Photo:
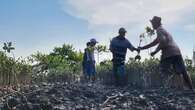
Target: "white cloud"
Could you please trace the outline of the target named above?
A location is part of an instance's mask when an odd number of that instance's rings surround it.
[[[95,35],[99,41],[105,44],[108,44],[109,40],[109,38],[116,35],[117,33],[118,28],[122,26],[123,27],[127,28],[129,37],[127,37],[134,45],[138,44],[139,40],[138,35],[139,37],[139,33],[143,32],[146,25],[150,25],[149,21],[154,15],[161,16],[163,20],[162,21],[166,26],[167,27],[175,25],[181,24],[180,26],[185,25],[184,22],[186,23],[187,18],[185,18],[189,15],[192,16],[194,11],[195,11],[195,0],[60,0],[60,3],[64,11],[70,15],[84,20],[88,22],[90,31]],[[185,29],[190,30],[195,30],[194,25],[190,25],[192,26],[186,26]],[[194,21],[191,23],[195,23]]]
[[[194,8],[193,4],[195,4],[195,0],[61,0],[62,6],[63,4],[64,11],[70,14],[79,18],[81,18],[89,22],[89,24],[93,26],[100,25],[117,25],[138,24],[143,24],[150,18],[154,15],[158,15],[164,18],[165,23],[169,24],[177,22],[181,20],[183,15],[185,12]]]

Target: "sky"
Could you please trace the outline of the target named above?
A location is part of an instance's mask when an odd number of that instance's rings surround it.
[[[144,32],[145,26],[151,26],[149,20],[154,16],[158,16],[162,17],[162,24],[172,35],[175,41],[181,49],[183,56],[192,57],[192,52],[195,45],[195,0],[0,0],[0,43],[3,47],[3,42],[12,41],[16,49],[15,52],[16,56],[21,56],[26,57],[38,51],[45,53],[50,53],[55,46],[60,46],[65,43],[74,45],[76,50],[83,50],[87,41],[92,38],[96,38],[100,44],[106,45],[108,46],[111,38],[117,36],[119,27],[125,27],[128,32],[127,33],[126,37],[135,47],[138,46],[139,39],[139,35]],[[149,57],[148,49],[140,53],[145,57]],[[133,53],[129,52],[127,56],[135,56],[136,52]],[[147,39],[142,45],[151,42],[151,39]],[[109,55],[105,55],[106,57],[110,57]],[[150,50],[151,52],[154,48]]]

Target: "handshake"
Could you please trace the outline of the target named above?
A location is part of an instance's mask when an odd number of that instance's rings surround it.
[[[138,46],[140,47],[133,49],[136,50],[138,53],[139,55],[140,51],[145,49],[146,48],[142,47]],[[151,52],[150,55],[153,57],[157,52],[158,51],[153,51],[155,52]]]

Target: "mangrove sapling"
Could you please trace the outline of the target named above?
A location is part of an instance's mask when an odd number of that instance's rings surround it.
[[[140,33],[139,40],[140,38],[139,42],[138,47],[140,47],[144,39],[146,40],[146,37],[149,37],[151,40],[151,36],[153,36],[155,34],[153,29],[147,26],[145,29],[145,32],[141,34]],[[136,60],[140,61],[141,60],[140,51],[138,51],[136,56],[135,59]]]
[[[14,82],[16,85],[18,81],[17,80],[17,76],[15,71],[13,70],[17,70],[15,68],[15,56],[13,52],[11,51],[16,49],[15,48],[15,47],[12,46],[12,42],[6,42],[8,43],[4,43],[3,50],[6,52],[4,53],[11,54],[12,54],[12,58],[9,59],[13,62],[9,64],[11,65],[9,65],[11,68],[10,72],[6,74],[8,74],[8,83],[10,86],[11,82],[11,78],[13,74]]]
[[[95,47],[95,51],[97,52],[97,62],[99,65],[100,61],[99,63],[100,55],[107,52],[108,52],[108,50],[106,46],[104,45],[98,45]]]

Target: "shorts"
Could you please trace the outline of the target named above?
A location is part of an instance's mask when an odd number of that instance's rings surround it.
[[[90,63],[92,62],[87,62],[85,66],[85,67],[84,71],[86,75],[90,76],[94,76],[96,72],[95,66],[95,62]]]
[[[173,73],[174,72],[178,74],[185,74],[187,73],[184,61],[181,55],[175,55],[177,56],[172,56],[161,60],[160,63],[161,72],[167,74]],[[172,70],[174,71],[171,71]]]

